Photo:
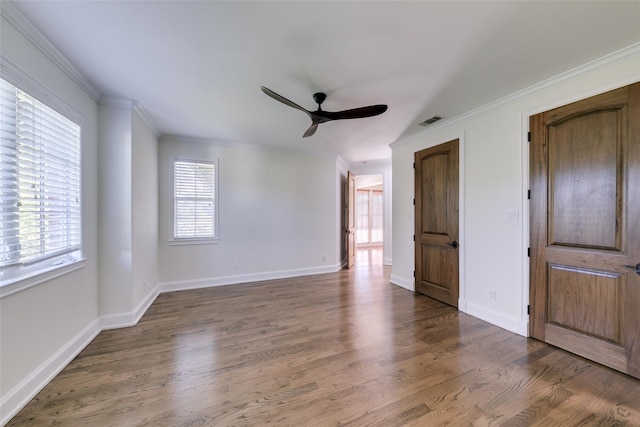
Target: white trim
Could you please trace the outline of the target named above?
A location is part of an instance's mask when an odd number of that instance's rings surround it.
[[[528,322],[515,318],[510,317],[472,302],[467,302],[464,304],[460,304],[460,307],[464,305],[466,309],[463,312],[479,319],[485,321],[501,328],[525,337],[528,337]]]
[[[214,237],[212,238],[172,238],[168,240],[168,245],[171,246],[196,245],[218,244],[221,239]]]
[[[189,280],[183,281],[167,282],[159,284],[159,293],[171,292],[185,290],[205,288],[255,282],[313,275],[338,272],[342,267],[341,265],[327,266],[275,271],[269,272],[248,274]]]
[[[54,265],[44,269],[40,269],[25,277],[19,277],[13,280],[6,280],[7,284],[2,284],[0,287],[0,299],[5,297],[59,277],[80,269],[85,267],[85,263],[86,259],[80,259],[67,262],[61,265]]]
[[[438,130],[482,113],[488,110],[493,109],[515,100],[529,96],[535,93],[562,82],[571,79],[598,68],[623,62],[631,59],[640,52],[640,41],[629,46],[587,63],[513,93],[497,100],[448,120],[444,120],[424,130],[398,140],[388,145],[393,149],[419,137],[432,133]],[[630,84],[638,80],[637,76],[611,85],[610,89]],[[564,100],[562,105],[566,104]]]
[[[413,292],[415,291],[414,279],[407,279],[400,276],[399,275],[391,274],[390,281],[391,284],[398,286]]]
[[[99,101],[102,95],[101,91],[74,66],[14,5],[12,1],[5,0],[0,2],[0,14],[49,59],[56,65],[89,96],[95,101]]]
[[[9,60],[0,53],[0,74],[2,78],[17,87],[21,90],[81,127],[84,121],[84,115],[69,104],[62,98],[48,89],[30,76],[26,74]]]
[[[457,138],[459,141],[459,152],[458,167],[459,169],[458,184],[459,199],[458,204],[458,240],[459,244],[458,249],[458,270],[459,300],[466,300],[466,285],[465,268],[466,256],[465,221],[466,217],[465,212],[465,172],[466,168],[465,161],[466,160],[465,153],[466,144],[465,143],[465,132],[463,131]]]
[[[133,109],[135,113],[136,112],[143,122],[149,129],[156,138],[160,138],[159,137],[161,133],[159,129],[153,121],[151,117],[143,106],[138,101],[134,101],[134,105]]]
[[[132,312],[119,313],[107,315],[101,317],[101,324],[102,330],[114,329],[128,327],[136,325],[155,300],[159,294],[159,288],[157,285],[139,304]]]
[[[36,369],[18,384],[11,389],[0,401],[0,425],[5,425],[12,418],[27,404],[61,371],[101,332],[100,325],[100,320],[96,319],[63,346]]]
[[[524,195],[528,193],[530,186],[529,162],[530,158],[530,147],[528,139],[529,125],[529,114],[522,114],[522,147],[525,147],[522,151],[522,181],[523,185],[522,192],[522,240],[523,244],[521,257],[522,275],[521,283],[522,283],[521,307],[520,314],[522,322],[529,323],[529,315],[526,311],[529,304],[529,291],[530,285],[529,281],[530,265],[530,261],[527,250],[530,246],[530,214],[529,199]],[[528,338],[529,334],[527,329],[526,335]]]

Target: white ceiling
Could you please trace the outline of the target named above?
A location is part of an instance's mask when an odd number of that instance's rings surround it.
[[[341,155],[349,163],[390,158],[390,143],[425,129],[417,124],[436,114],[450,119],[521,89],[640,41],[640,1],[518,1],[440,1],[63,1],[19,1],[13,3],[103,95],[138,100],[160,133],[230,143],[255,144]],[[322,123],[313,137],[300,137],[310,124],[309,116],[267,97],[259,88],[263,85],[311,111],[316,108],[311,95],[320,90],[328,94],[324,110],[340,110],[381,103],[390,107],[382,116]]]

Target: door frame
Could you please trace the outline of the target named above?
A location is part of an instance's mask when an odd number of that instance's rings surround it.
[[[466,296],[465,263],[466,243],[466,231],[464,226],[465,210],[464,200],[465,198],[465,182],[464,178],[465,166],[465,135],[463,131],[462,133],[453,133],[442,138],[438,138],[435,142],[424,145],[414,150],[412,157],[412,163],[416,152],[417,152],[437,146],[457,139],[459,143],[458,166],[458,239],[460,245],[458,248],[458,282],[459,286],[458,305],[458,310],[464,312],[468,311]],[[412,227],[415,237],[415,225],[414,210],[412,205],[411,216]],[[415,276],[407,288],[415,292]],[[415,242],[412,242],[412,248],[414,263],[414,273],[415,271]],[[413,173],[413,185],[415,189],[415,173]]]
[[[349,169],[356,175],[382,175],[383,179],[383,231],[383,265],[388,266],[392,265],[391,246],[392,248],[392,197],[391,174],[392,173],[391,160],[387,161],[371,161],[364,164],[352,164]]]

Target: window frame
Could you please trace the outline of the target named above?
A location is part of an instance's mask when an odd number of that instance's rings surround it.
[[[13,294],[83,268],[86,262],[84,255],[84,216],[85,210],[84,183],[84,116],[78,111],[23,72],[0,54],[0,71],[3,80],[16,87],[47,107],[79,126],[79,145],[78,149],[79,163],[79,192],[80,202],[79,211],[80,241],[77,247],[59,254],[53,254],[38,260],[29,261],[0,269],[0,299]]]
[[[216,244],[220,241],[219,234],[219,178],[219,159],[214,159],[188,158],[182,157],[173,157],[171,161],[171,215],[169,235],[169,246],[190,245]],[[204,164],[213,165],[213,170],[213,236],[176,237],[176,180],[175,168],[176,162],[180,162]]]

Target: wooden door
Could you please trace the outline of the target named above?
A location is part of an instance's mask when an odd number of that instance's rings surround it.
[[[639,83],[533,116],[530,120],[531,142],[531,202],[530,335],[536,338],[634,376],[640,378],[640,273],[636,274],[636,264],[640,263],[640,83]]]
[[[355,212],[356,206],[356,202],[355,175],[350,171],[348,170],[346,196],[346,207],[347,227],[345,231],[346,233],[347,259],[347,268],[351,268],[355,265],[356,253],[356,216]]]
[[[416,291],[456,307],[458,306],[459,285],[458,228],[458,174],[459,141],[455,140],[415,153],[415,287]]]

